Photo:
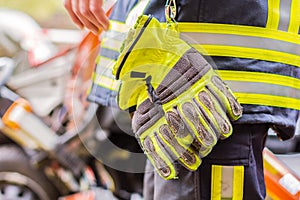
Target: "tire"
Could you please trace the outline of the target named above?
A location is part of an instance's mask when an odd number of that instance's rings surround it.
[[[7,137],[0,131],[0,145],[5,144],[12,143],[14,142]]]
[[[58,196],[58,193],[54,186],[50,183],[44,174],[30,165],[29,158],[25,155],[23,151],[15,145],[4,145],[0,147],[0,199],[3,200],[56,200]]]

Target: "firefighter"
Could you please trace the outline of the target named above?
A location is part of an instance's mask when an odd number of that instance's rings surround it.
[[[201,165],[195,170],[187,170],[180,161],[171,164],[177,172],[177,179],[165,180],[158,170],[154,171],[151,162],[147,163],[144,185],[144,199],[264,199],[266,195],[263,172],[262,151],[264,147],[267,134],[270,128],[276,132],[279,138],[285,140],[293,137],[297,119],[299,115],[300,103],[300,59],[299,14],[297,10],[300,5],[299,1],[248,0],[241,2],[233,0],[212,0],[208,1],[177,0],[166,3],[173,3],[172,7],[176,12],[175,18],[181,38],[206,57],[212,59],[215,69],[222,79],[231,90],[243,108],[242,117],[235,121],[231,121],[233,132],[227,139],[218,141],[209,154],[201,158]],[[91,22],[97,27],[108,28],[108,18],[92,17],[82,20],[82,12],[72,10],[67,1],[66,6],[74,20],[77,24],[89,27]],[[143,14],[152,15],[161,22],[166,22],[165,7],[166,1],[150,0]],[[90,0],[90,5],[102,5],[102,1]],[[91,13],[96,10],[97,15],[104,12],[100,9],[92,9]],[[73,9],[75,4],[81,1],[73,1]],[[160,156],[162,150],[155,154]]]

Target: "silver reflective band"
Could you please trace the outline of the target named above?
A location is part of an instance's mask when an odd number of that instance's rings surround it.
[[[268,38],[257,37],[251,36],[240,35],[226,34],[210,33],[194,32],[185,32],[181,34],[181,38],[186,41],[191,45],[195,44],[204,45],[220,45],[231,46],[244,47],[262,49],[284,52],[289,54],[300,55],[300,46],[299,44]]]
[[[291,15],[291,10],[292,0],[281,0],[280,3],[280,17],[278,29],[287,32],[289,28],[290,18],[291,18],[290,13]]]
[[[234,81],[225,81],[228,85],[234,92],[243,93],[247,93],[264,94],[278,96],[288,97],[293,98],[300,99],[300,90],[296,88],[277,85],[265,83],[250,82]]]
[[[114,50],[119,51],[120,48],[122,44],[126,37],[126,32],[123,33],[110,30],[105,33],[105,37],[103,37],[102,41],[101,48],[106,48]]]
[[[239,102],[243,104],[250,104],[270,106],[285,108],[295,109],[300,110],[300,79],[287,76],[268,73],[257,72],[239,71],[222,70],[218,70],[218,72],[221,77],[228,85],[233,91]]]

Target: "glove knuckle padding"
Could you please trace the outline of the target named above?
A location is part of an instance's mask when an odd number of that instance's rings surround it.
[[[231,120],[237,120],[241,115],[242,109],[231,91],[219,77],[208,62],[202,56],[199,52],[182,41],[175,32],[161,27],[160,22],[143,15],[136,26],[141,28],[126,39],[124,47],[125,52],[121,53],[116,65],[115,74],[123,81],[121,87],[119,95],[119,104],[122,109],[127,109],[132,106],[136,108],[132,120],[132,128],[144,151],[147,156],[163,178],[168,179],[175,178],[177,173],[174,161],[176,160],[188,169],[196,170],[201,163],[201,158],[207,155],[220,138],[224,139],[230,136],[232,132]],[[146,25],[156,29],[147,30]]]

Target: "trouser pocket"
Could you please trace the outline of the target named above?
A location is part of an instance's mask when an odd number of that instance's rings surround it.
[[[262,151],[264,147],[266,135],[268,130],[268,124],[262,125],[235,125],[233,128],[234,131],[231,137],[218,143],[207,157],[203,158],[203,162],[200,168],[200,172],[199,177],[200,183],[201,199],[211,199],[215,200],[228,199],[232,199],[237,200],[242,199],[257,200],[265,198],[265,188],[263,170],[263,166]]]

